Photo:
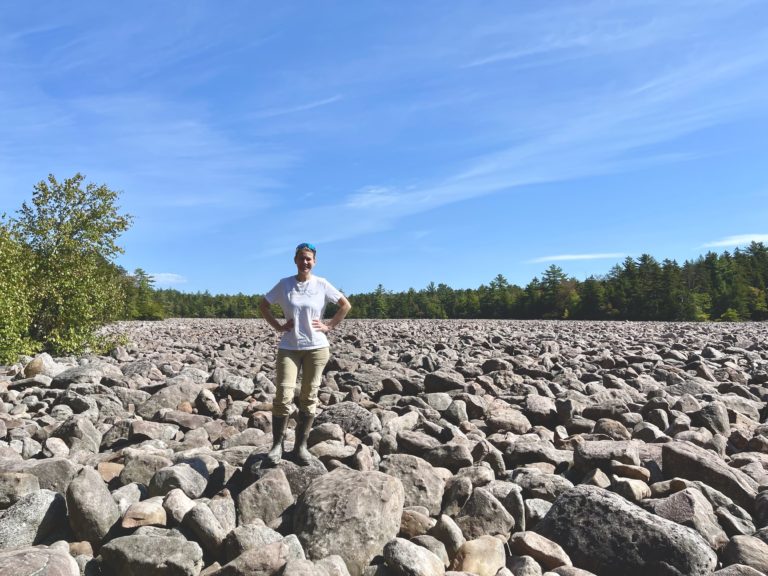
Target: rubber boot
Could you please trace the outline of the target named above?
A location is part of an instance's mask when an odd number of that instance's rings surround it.
[[[277,465],[281,461],[283,448],[283,441],[287,425],[288,419],[286,416],[273,416],[272,421],[273,444],[267,456],[266,461],[273,466]]]
[[[314,419],[314,415],[306,414],[300,411],[298,415],[294,448],[293,453],[294,459],[297,464],[305,466],[310,464],[311,460],[311,455],[307,447],[307,441]]]

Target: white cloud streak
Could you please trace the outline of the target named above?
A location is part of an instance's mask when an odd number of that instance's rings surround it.
[[[557,255],[538,257],[527,261],[527,263],[540,263],[564,261],[577,261],[588,260],[611,259],[616,259],[623,258],[627,256],[625,253],[590,253],[588,254],[567,254]]]
[[[183,284],[187,282],[187,278],[181,275],[174,273],[161,272],[159,273],[151,273],[149,274],[157,285],[174,285]]]
[[[262,119],[293,114],[327,106],[334,103],[342,100],[342,96],[337,94],[331,97],[320,100],[287,107],[275,108],[267,109],[253,113],[248,117],[251,119]]]
[[[308,233],[319,241],[341,240],[392,228],[400,219],[454,203],[492,194],[508,192],[527,185],[560,182],[649,168],[655,165],[680,162],[718,153],[716,149],[690,148],[676,142],[694,133],[732,121],[764,114],[764,81],[755,81],[768,67],[768,35],[764,35],[752,39],[767,49],[755,50],[753,44],[743,42],[715,45],[696,53],[696,58],[671,58],[663,66],[635,69],[644,71],[614,83],[597,84],[557,99],[541,102],[540,107],[547,111],[542,122],[532,122],[525,116],[533,112],[527,106],[523,112],[506,107],[502,126],[520,124],[526,130],[515,134],[514,143],[505,145],[502,139],[495,150],[466,161],[464,168],[418,185],[401,186],[385,182],[376,183],[350,194],[335,205],[315,208],[303,215],[302,221],[323,223]],[[666,49],[682,42],[678,35],[687,33],[693,41],[701,31],[677,30],[673,23],[684,24],[680,13],[679,18],[662,25],[652,19],[640,32],[625,29],[635,47],[661,44]],[[591,38],[587,35],[530,48],[533,53],[563,46],[584,44],[593,56],[614,57],[618,34],[625,33],[619,28]],[[698,22],[705,29],[711,23]]]
[[[744,246],[753,242],[768,243],[768,234],[744,234],[740,235],[735,235],[726,237],[722,239],[706,243],[701,246],[705,247],[729,247]]]

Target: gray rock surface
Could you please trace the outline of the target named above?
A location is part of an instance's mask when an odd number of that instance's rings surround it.
[[[88,541],[93,545],[97,547],[120,518],[119,510],[106,485],[97,471],[89,467],[85,467],[72,481],[67,489],[66,500],[70,526],[78,539]]]
[[[0,519],[0,548],[7,549],[19,548],[44,543],[48,543],[61,534],[66,523],[66,504],[64,498],[61,494],[42,489],[24,496],[6,510]]]
[[[693,530],[649,513],[617,495],[594,486],[577,486],[559,497],[543,520],[537,525],[537,532],[562,546],[575,566],[600,574],[619,573],[631,576],[649,574],[672,574],[674,569],[680,574],[703,575],[711,573],[715,568],[717,557],[704,540]]]
[[[387,565],[396,576],[442,576],[446,573],[443,561],[429,550],[402,538],[395,538],[387,543],[384,547],[384,558]]]
[[[114,573],[105,559],[125,537],[148,539],[118,565],[127,574],[245,573],[394,574],[384,559],[384,545],[393,541],[433,552],[449,574],[582,576],[587,573],[706,573],[717,550],[725,573],[754,573],[768,535],[768,498],[759,488],[768,484],[768,426],[763,424],[768,387],[768,353],[762,324],[722,324],[511,321],[344,321],[331,335],[332,356],[320,385],[318,415],[308,443],[315,456],[307,467],[285,459],[273,470],[263,464],[271,442],[271,408],[275,392],[275,348],[272,330],[261,320],[169,320],[124,323],[104,329],[124,331],[131,342],[107,356],[21,358],[14,366],[0,366],[0,542],[8,552],[34,544],[53,544],[52,550],[69,551],[85,574]],[[348,566],[341,556],[324,557],[322,531],[365,551]],[[583,511],[563,503],[590,484],[604,489]],[[513,535],[516,554],[501,551],[507,566],[501,567],[496,537]],[[559,540],[548,534],[556,517],[568,518],[569,536]],[[558,543],[575,566],[552,567],[552,551]],[[610,567],[601,572],[590,563],[602,558]],[[582,556],[565,544],[578,537]],[[73,501],[69,521],[65,515],[65,494]],[[285,449],[290,449],[295,431],[289,428]],[[348,475],[349,482],[335,482],[333,475]],[[83,489],[85,475],[95,495]]]
[[[18,576],[80,576],[80,569],[74,558],[65,550],[56,549],[45,547],[25,547],[7,550],[0,550],[0,574]]]
[[[404,491],[400,480],[379,472],[362,472],[340,469],[316,479],[298,500],[294,516],[296,533],[310,559],[319,559],[336,553],[344,559],[351,576],[360,576],[372,558],[383,550],[383,546],[397,534],[403,509]]]
[[[169,538],[150,536],[131,535],[116,538],[105,544],[99,552],[107,573],[121,576],[198,576],[203,566],[203,552],[198,544],[181,538]]]
[[[393,454],[383,459],[379,469],[385,473],[399,479],[403,485],[405,497],[405,506],[424,506],[432,516],[440,513],[445,483],[444,479],[440,476],[428,462],[416,456],[401,454]]]

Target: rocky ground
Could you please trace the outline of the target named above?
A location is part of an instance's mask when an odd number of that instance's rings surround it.
[[[276,468],[267,468],[264,460],[271,442],[271,409],[277,337],[263,321],[173,321],[124,323],[110,329],[126,332],[131,343],[109,357],[51,358],[45,354],[0,369],[0,575],[281,575],[285,576],[582,575],[747,575],[768,573],[768,446],[768,324],[706,324],[482,321],[346,321],[332,335],[332,355],[320,393],[322,407],[309,438],[313,464],[299,467],[287,456]]]

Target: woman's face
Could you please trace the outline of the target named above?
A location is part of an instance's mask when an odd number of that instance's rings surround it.
[[[302,250],[297,253],[294,259],[299,275],[304,275],[310,273],[315,264],[315,256],[313,252],[309,250]]]

